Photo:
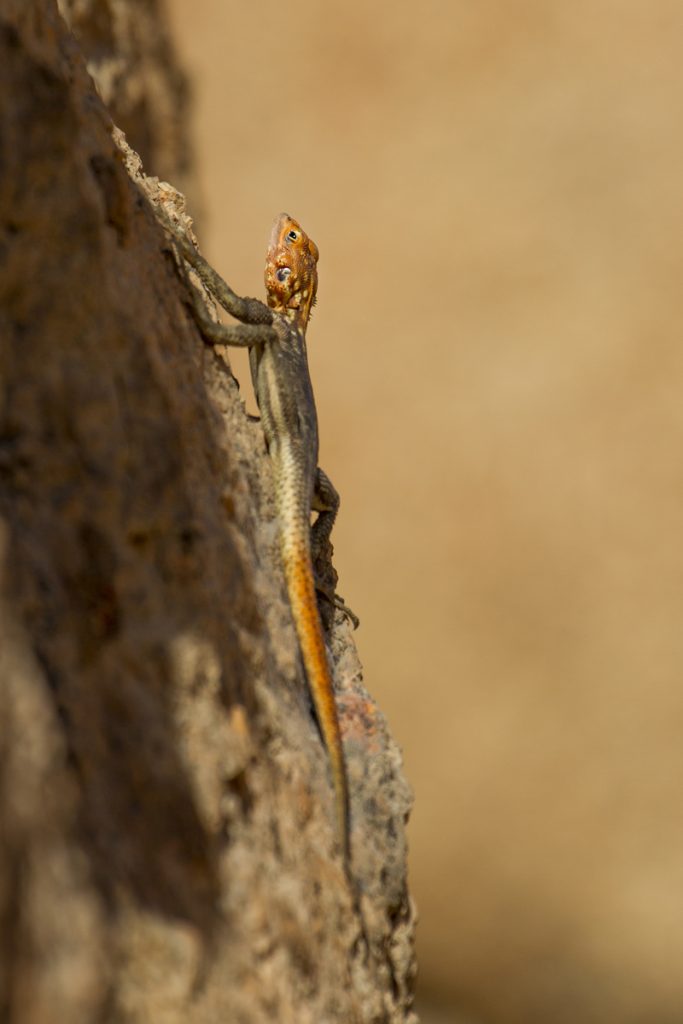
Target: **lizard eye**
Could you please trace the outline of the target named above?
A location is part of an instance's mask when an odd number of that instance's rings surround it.
[[[291,242],[297,241],[299,237],[299,232],[293,229],[288,232],[287,237]]]
[[[283,282],[289,277],[291,273],[291,269],[285,266],[279,268],[276,273],[277,281]]]

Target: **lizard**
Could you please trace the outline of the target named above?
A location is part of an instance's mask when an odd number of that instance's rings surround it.
[[[335,800],[337,831],[347,875],[351,877],[349,786],[331,670],[316,594],[317,587],[314,570],[314,552],[326,551],[339,506],[339,497],[331,482],[318,465],[318,420],[307,357],[306,332],[317,291],[319,250],[297,221],[284,212],[273,222],[265,264],[266,303],[238,296],[163,213],[161,217],[183,256],[218,303],[241,323],[224,325],[212,320],[195,288],[191,288],[192,311],[207,343],[248,347],[251,373],[268,452],[273,465],[282,563],[292,616],[311,697],[330,764]],[[358,625],[357,619],[338,597],[326,595]],[[310,525],[311,510],[318,512],[315,523]]]

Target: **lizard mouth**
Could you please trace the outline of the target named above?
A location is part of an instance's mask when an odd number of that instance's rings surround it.
[[[271,251],[276,250],[281,241],[282,231],[283,225],[293,220],[288,214],[283,212],[275,220],[272,227],[269,242],[269,248]]]

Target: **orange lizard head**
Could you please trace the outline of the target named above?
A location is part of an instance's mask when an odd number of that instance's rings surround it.
[[[270,238],[266,261],[265,278],[268,305],[294,321],[305,330],[317,293],[317,263],[319,255],[317,245],[305,234],[298,222],[283,212],[275,221]]]

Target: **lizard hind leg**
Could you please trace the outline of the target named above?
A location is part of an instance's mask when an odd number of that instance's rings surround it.
[[[316,590],[324,597],[331,607],[341,610],[350,620],[355,630],[359,624],[359,619],[336,592],[337,574],[332,564],[332,548],[330,537],[338,512],[340,501],[338,493],[325,473],[318,467],[315,475],[312,508],[318,515],[311,529],[311,553],[314,570]],[[323,616],[327,629],[331,623],[328,620],[330,616]]]

